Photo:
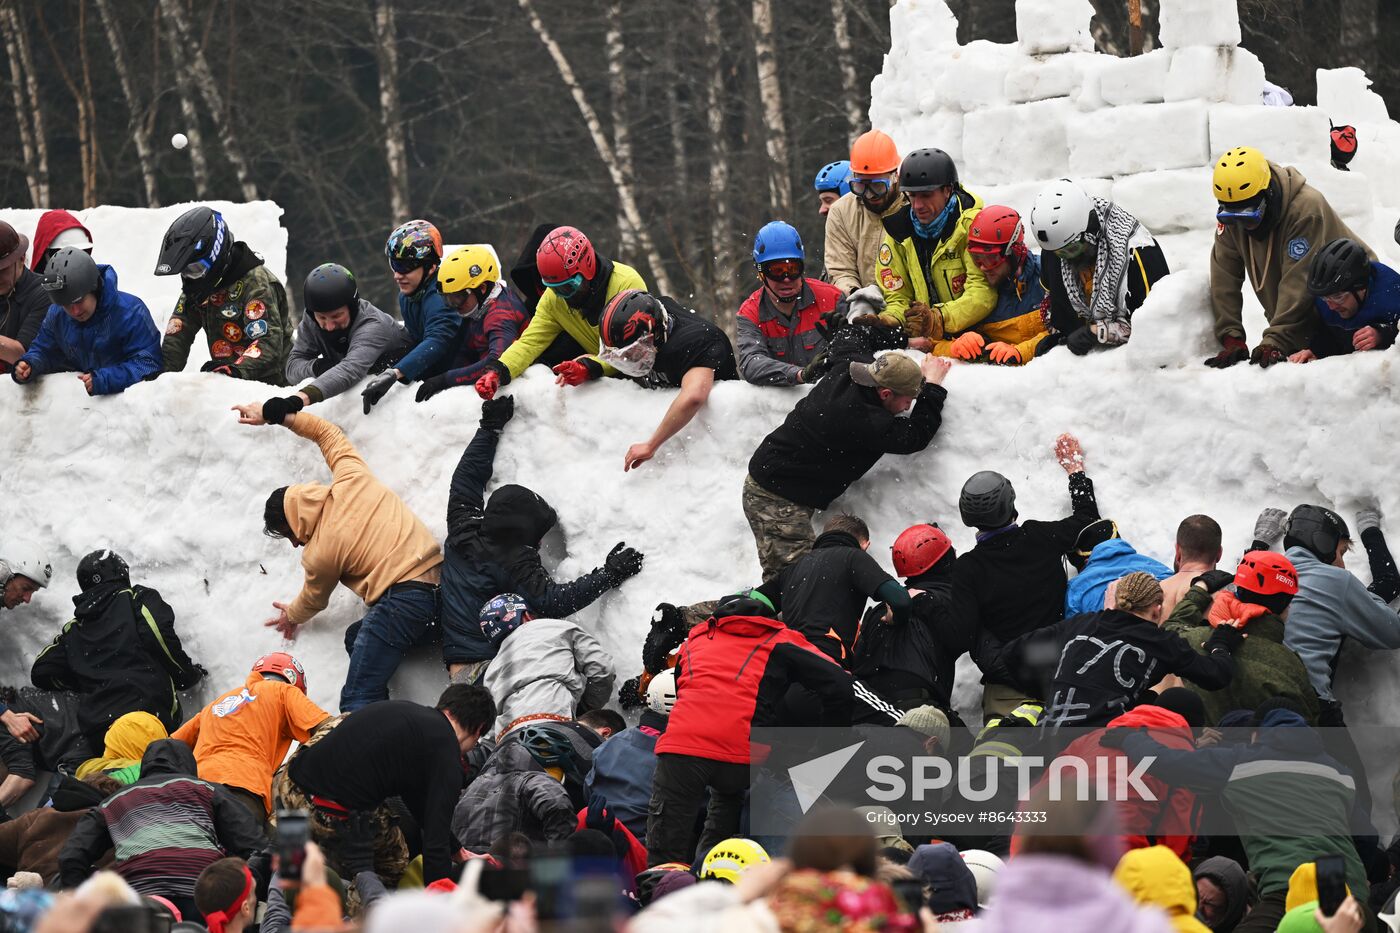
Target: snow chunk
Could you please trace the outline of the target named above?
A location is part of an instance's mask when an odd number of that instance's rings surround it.
[[[1159,14],[1159,41],[1163,47],[1173,49],[1195,46],[1239,46],[1242,37],[1236,0],[1161,0]]]
[[[1192,46],[1174,51],[1165,87],[1165,100],[1170,101],[1199,99],[1244,104],[1257,104],[1261,103],[1265,75],[1263,65],[1254,54],[1242,48]]]
[[[945,52],[944,65],[935,75],[924,76],[926,81],[931,80],[933,91],[932,99],[941,107],[965,112],[1006,103],[1005,85],[1007,72],[1025,61],[1014,45],[993,43],[985,40],[977,40],[950,53]],[[921,103],[921,108],[927,113],[928,105]]]
[[[1155,235],[1195,230],[1214,222],[1216,206],[1211,185],[1211,169],[1197,168],[1144,173],[1120,177],[1113,184],[1113,200],[1134,215]]]
[[[1388,108],[1383,98],[1371,89],[1372,82],[1361,68],[1347,67],[1332,69],[1318,69],[1316,73],[1318,106],[1336,125],[1351,124],[1358,126],[1386,124],[1389,120]]]
[[[1005,84],[1005,96],[1014,103],[1037,101],[1060,97],[1072,97],[1077,95],[1085,78],[1078,65],[1077,56],[1060,55],[1051,57],[1033,59],[1007,72]]]
[[[1089,0],[1016,0],[1016,21],[1018,41],[1022,51],[1031,55],[1072,51],[1093,51],[1094,43],[1088,27],[1095,11]]]
[[[941,111],[928,114],[920,114],[895,124],[890,134],[895,141],[898,151],[906,154],[916,149],[933,147],[944,149],[962,171],[964,167],[964,117],[961,113]]]
[[[1155,49],[1142,55],[1126,58],[1115,58],[1104,56],[1105,61],[1100,76],[1102,101],[1113,106],[1120,106],[1143,103],[1155,103],[1164,101],[1167,77],[1172,58],[1171,50]]]
[[[964,116],[964,164],[967,177],[996,184],[1009,183],[1054,171],[1067,166],[1068,152],[1066,122],[1075,109],[1067,97],[985,109]]]
[[[1204,165],[1209,156],[1207,142],[1207,106],[1199,101],[1167,104],[1131,106],[1073,114],[1068,121],[1069,169],[1075,175],[1106,176]]]
[[[1330,158],[1327,116],[1318,108],[1297,106],[1285,108],[1256,105],[1217,104],[1210,107],[1209,118],[1210,153],[1213,158],[1231,148],[1245,146],[1257,148],[1271,161],[1280,164],[1326,160]]]

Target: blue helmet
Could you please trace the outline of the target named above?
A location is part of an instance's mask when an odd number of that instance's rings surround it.
[[[814,182],[814,189],[819,193],[827,191],[834,191],[841,195],[849,193],[851,170],[849,161],[843,160],[827,164],[817,172]]]
[[[482,632],[495,646],[499,646],[504,639],[532,617],[528,602],[521,595],[506,592],[491,599],[481,609],[479,619]]]
[[[759,230],[755,238],[752,256],[755,264],[782,259],[805,260],[804,250],[799,233],[794,227],[784,221],[770,221]]]

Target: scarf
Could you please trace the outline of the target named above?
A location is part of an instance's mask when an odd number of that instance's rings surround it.
[[[1092,298],[1088,295],[1073,263],[1061,262],[1060,269],[1062,283],[1073,309],[1081,320],[1096,328],[1101,326],[1106,337],[1101,342],[1115,344],[1126,342],[1130,333],[1130,311],[1119,303],[1119,293],[1131,258],[1130,239],[1140,226],[1137,220],[1117,205],[1100,198],[1094,198],[1100,228],[1097,235]]]
[[[217,910],[205,915],[205,922],[210,933],[224,933],[228,923],[239,911],[253,889],[254,880],[251,872],[245,864],[243,868],[245,878],[243,890],[232,904],[222,910]]]
[[[930,240],[938,238],[942,233],[948,221],[959,208],[958,191],[954,190],[940,213],[931,221],[927,224],[920,223],[911,205],[910,210],[910,216],[916,235],[921,238]]]

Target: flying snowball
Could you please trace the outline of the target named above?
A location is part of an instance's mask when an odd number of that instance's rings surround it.
[[[188,140],[185,134],[181,133],[176,133],[171,138],[171,145],[176,149],[183,149],[188,145]]]

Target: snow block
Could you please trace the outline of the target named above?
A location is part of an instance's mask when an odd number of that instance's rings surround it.
[[[1013,103],[1022,103],[1060,97],[1072,97],[1077,95],[1084,79],[1083,73],[1077,65],[1076,56],[1058,55],[1050,57],[1030,59],[1024,64],[1009,71],[1006,76],[1005,97]]]
[[[1126,58],[1115,58],[1104,56],[1107,60],[1100,74],[1101,95],[1103,102],[1114,107],[1144,103],[1156,103],[1164,101],[1165,86],[1172,59],[1172,51],[1165,49],[1155,49],[1142,55]]]
[[[1122,176],[1114,181],[1111,198],[1135,216],[1155,235],[1190,231],[1214,224],[1216,205],[1211,186],[1211,168],[1198,168],[1151,172]]]
[[[1353,124],[1360,128],[1365,125],[1380,125],[1389,121],[1388,109],[1383,97],[1371,90],[1372,82],[1360,68],[1347,67],[1334,69],[1318,69],[1316,73],[1318,107],[1336,124]]]
[[[1239,46],[1242,37],[1236,0],[1160,0],[1159,17],[1159,41],[1163,48],[1176,49],[1191,46]]]
[[[1207,143],[1207,105],[1198,101],[1166,104],[1146,104],[1072,114],[1068,123],[1069,158],[1068,166],[1072,174],[1102,177],[1204,165],[1209,157]]]
[[[1210,107],[1209,116],[1210,151],[1212,158],[1233,147],[1250,146],[1261,150],[1271,161],[1281,164],[1315,161],[1329,158],[1329,128],[1326,115],[1318,108],[1298,106],[1283,108],[1260,105],[1248,106],[1217,104]]]
[[[964,157],[964,115],[958,112],[944,111],[930,114],[918,114],[896,124],[893,129],[887,130],[893,138],[900,153],[907,153],[915,149],[932,147],[943,149],[961,168]]]
[[[1089,29],[1094,10],[1089,0],[1016,0],[1016,20],[1018,41],[1022,51],[1029,55],[1078,51],[1093,51],[1094,43]]]
[[[1194,46],[1176,50],[1173,54],[1165,86],[1165,101],[1196,100],[1220,101],[1241,104],[1261,104],[1265,76],[1263,64],[1253,53],[1243,48]]]
[[[1355,232],[1369,225],[1375,215],[1374,198],[1369,180],[1358,172],[1337,170],[1331,166],[1329,158],[1321,161],[1314,159],[1296,164],[1297,169],[1305,176],[1309,184],[1322,193],[1332,207]],[[1389,222],[1393,225],[1396,219],[1391,215]]]
[[[1139,367],[1151,368],[1180,366],[1183,357],[1190,360],[1202,359],[1215,352],[1216,341],[1213,330],[1213,317],[1210,309],[1209,276],[1206,270],[1195,269],[1185,272],[1175,272],[1156,283],[1140,308],[1132,315],[1133,334],[1125,347],[1111,352],[1123,353]]]
[[[1068,149],[1066,135],[1066,120],[1075,112],[1073,103],[1066,97],[975,111],[964,116],[963,160],[960,164],[968,177],[994,184],[1002,184],[1039,176],[1061,174],[1068,169]]]
[[[950,53],[945,53],[937,71],[931,75],[924,75],[922,81],[931,83],[933,98],[942,109],[951,109],[964,112],[1001,105],[1007,102],[1004,89],[1006,73],[1026,60],[1014,45],[993,43],[985,40],[977,40]],[[928,113],[928,104],[921,101],[921,109]]]

